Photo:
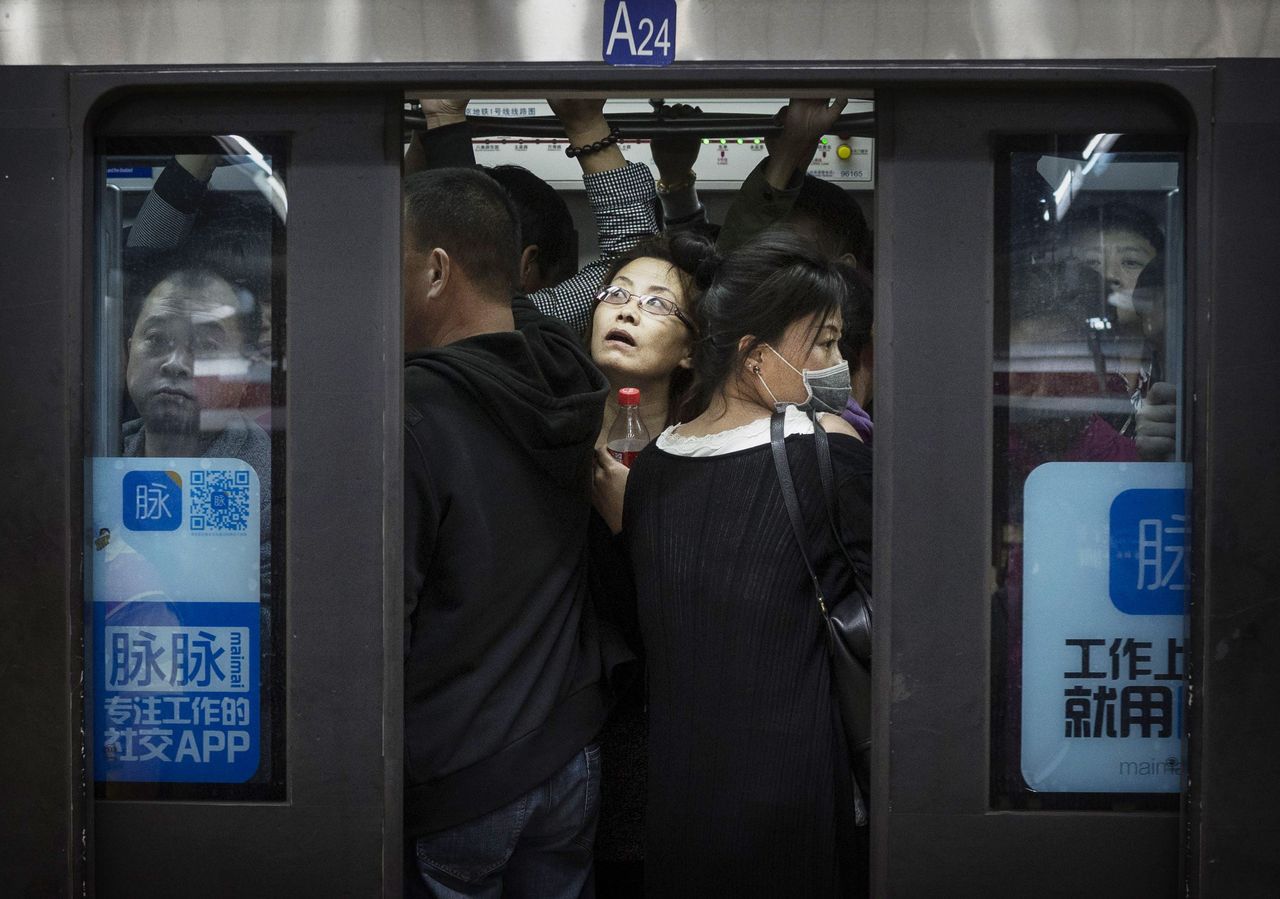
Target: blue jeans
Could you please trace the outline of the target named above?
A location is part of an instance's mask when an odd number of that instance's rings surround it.
[[[575,755],[567,765],[545,782],[504,807],[474,820],[418,839],[414,847],[416,868],[428,895],[442,899],[487,899],[504,896],[514,899],[594,899],[592,852],[599,810],[600,784],[600,747],[594,743]]]

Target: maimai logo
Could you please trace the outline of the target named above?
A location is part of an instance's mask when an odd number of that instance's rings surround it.
[[[125,473],[122,483],[122,503],[123,521],[126,528],[135,531],[176,531],[182,523],[182,480],[178,472],[169,470],[138,470]]]

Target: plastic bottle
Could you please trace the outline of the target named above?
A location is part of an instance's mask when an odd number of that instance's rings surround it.
[[[618,392],[617,400],[619,407],[619,413],[608,433],[606,446],[610,454],[625,466],[630,467],[636,456],[650,441],[650,435],[639,413],[640,393],[639,388],[621,388]]]

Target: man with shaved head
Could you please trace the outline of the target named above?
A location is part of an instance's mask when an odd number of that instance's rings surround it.
[[[124,455],[178,457],[211,456],[245,458],[245,452],[262,453],[264,463],[269,465],[269,441],[264,431],[238,411],[250,355],[247,338],[251,327],[242,308],[243,296],[228,280],[208,268],[186,267],[162,276],[143,298],[127,342],[126,384],[139,417],[124,424]]]

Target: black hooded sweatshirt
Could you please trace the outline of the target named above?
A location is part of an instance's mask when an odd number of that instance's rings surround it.
[[[588,598],[587,557],[592,447],[600,429],[608,385],[571,331],[521,298],[514,301],[515,330],[481,335],[407,356],[405,380],[405,644],[406,834],[416,836],[460,824],[507,804],[546,780],[595,737],[609,708],[603,671],[621,649],[604,640]]]

